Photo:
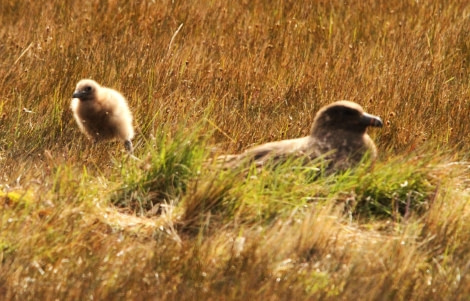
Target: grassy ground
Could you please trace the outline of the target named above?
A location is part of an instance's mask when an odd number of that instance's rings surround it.
[[[468,300],[470,293],[470,222],[468,169],[470,97],[470,5],[463,1],[165,1],[4,1],[0,3],[0,294],[10,300],[149,300],[299,300],[303,299],[420,300]],[[384,120],[385,128],[369,131],[379,148],[379,160],[339,174],[319,176],[320,161],[301,168],[294,160],[272,169],[220,170],[209,160],[216,155],[239,152],[253,144],[307,135],[315,113],[323,105],[342,99],[355,101]],[[134,114],[137,133],[135,142],[137,161],[129,159],[118,142],[90,145],[75,125],[69,107],[74,86],[82,78],[90,78],[124,93]]]

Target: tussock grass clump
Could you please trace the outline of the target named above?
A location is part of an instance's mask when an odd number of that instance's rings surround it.
[[[425,158],[414,155],[407,158],[393,158],[385,162],[377,162],[373,165],[366,162],[354,170],[349,170],[330,179],[325,183],[330,183],[334,192],[339,193],[338,197],[340,201],[344,203],[346,210],[353,216],[370,219],[379,219],[390,218],[399,219],[414,214],[421,215],[426,212],[434,198],[438,185],[435,178],[435,174],[439,167],[436,162],[432,162],[432,157]]]
[[[188,133],[188,129],[181,129],[172,137],[167,136],[163,128],[154,139],[147,141],[143,153],[146,157],[141,161],[132,162],[127,166],[121,170],[122,174],[121,187],[118,188],[111,198],[111,202],[116,206],[131,209],[129,210],[143,216],[151,210],[154,214],[160,211],[159,208],[160,204],[171,201],[178,202],[182,194],[185,193],[190,180],[197,176],[200,172],[202,162],[206,156],[204,146],[196,132]]]
[[[239,201],[235,203],[235,208],[234,210],[235,218],[245,222],[255,222],[268,223],[273,221],[277,217],[290,215],[293,211],[301,209],[308,205],[310,202],[323,199],[321,195],[327,188],[322,186],[318,180],[322,179],[322,175],[325,165],[321,158],[305,165],[304,158],[290,158],[283,163],[267,164],[261,168],[257,167],[253,164],[248,168],[242,171],[243,175],[240,179],[238,184],[232,189],[240,196]]]
[[[426,212],[434,198],[438,187],[435,175],[439,167],[431,158],[415,157],[392,159],[386,162],[377,162],[373,165],[371,161],[364,160],[358,167],[334,173],[325,172],[325,162],[320,158],[307,164],[301,159],[288,160],[284,163],[273,166],[269,165],[261,169],[257,168],[253,165],[241,183],[235,190],[239,189],[243,196],[236,205],[236,214],[252,218],[257,215],[259,220],[268,221],[278,216],[292,213],[292,210],[302,210],[333,202],[344,207],[346,211],[351,217],[371,219],[399,219],[408,217],[412,214],[421,215]]]
[[[354,215],[370,218],[393,218],[397,219],[415,214],[421,215],[428,209],[435,196],[437,186],[434,180],[433,174],[433,170],[437,167],[423,158],[419,158],[415,157],[404,160],[401,158],[388,161],[386,165],[382,163],[378,163],[371,172],[358,174],[358,183],[355,190],[356,196],[356,202],[351,209]]]

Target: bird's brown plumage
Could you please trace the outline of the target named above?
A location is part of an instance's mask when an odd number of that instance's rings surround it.
[[[127,151],[132,152],[132,143],[131,141],[134,136],[134,130],[132,124],[132,115],[130,111],[126,100],[120,93],[115,90],[101,86],[96,82],[90,79],[84,79],[79,81],[74,92],[71,107],[75,119],[81,131],[86,134],[89,138],[95,141],[114,139],[118,139],[124,142],[125,147]]]
[[[219,157],[219,161],[226,167],[235,167],[246,161],[254,161],[259,167],[269,161],[279,161],[291,156],[301,156],[309,159],[313,159],[323,155],[329,162],[329,170],[344,170],[357,164],[368,151],[374,160],[378,154],[374,143],[366,132],[367,126],[382,127],[382,120],[378,117],[364,112],[361,106],[356,103],[348,101],[337,101],[319,110],[315,117],[312,127],[310,135],[305,137],[266,143],[247,150],[239,155],[231,155]]]

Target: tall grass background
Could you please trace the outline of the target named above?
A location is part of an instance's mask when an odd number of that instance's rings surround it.
[[[92,300],[115,299],[138,300],[252,300],[351,299],[378,300],[466,300],[470,294],[469,264],[470,260],[470,225],[468,168],[470,96],[470,5],[465,1],[117,1],[2,1],[0,7],[0,292],[7,300]],[[212,159],[219,154],[235,153],[259,143],[308,135],[316,110],[340,98],[355,101],[384,120],[384,128],[369,131],[379,148],[379,159],[340,174],[319,175],[320,161],[302,167],[294,160],[271,169],[220,170]],[[118,142],[91,145],[75,125],[69,107],[75,85],[81,78],[90,78],[125,94],[134,115],[137,134],[134,142],[139,161],[129,159]]]

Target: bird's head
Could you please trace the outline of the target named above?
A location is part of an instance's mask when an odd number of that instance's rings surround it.
[[[338,130],[353,132],[363,134],[368,126],[378,127],[382,127],[383,123],[380,117],[369,114],[363,111],[362,107],[358,104],[353,102],[342,100],[344,101],[338,101],[322,108],[316,115],[314,121],[311,134],[315,135],[326,131],[330,132]]]
[[[83,101],[93,100],[95,98],[97,91],[100,87],[99,84],[94,81],[90,79],[83,79],[78,82],[78,83],[74,92],[72,96],[72,98],[77,98]]]

